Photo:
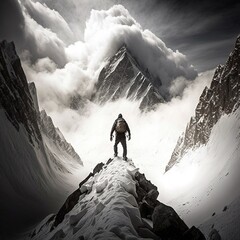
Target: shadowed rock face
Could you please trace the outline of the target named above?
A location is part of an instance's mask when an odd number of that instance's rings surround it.
[[[38,143],[42,140],[41,135],[38,125],[37,120],[37,113],[34,106],[33,100],[30,93],[27,82],[26,77],[22,68],[20,60],[16,52],[15,47],[13,42],[9,43],[5,41],[0,42],[0,108],[4,109],[8,118],[16,129],[19,131],[20,125],[22,123],[27,132],[30,141],[34,146],[34,142]]]
[[[235,111],[240,105],[240,35],[237,39],[234,50],[231,53],[224,67],[220,65],[216,68],[211,84],[209,89],[206,87],[200,97],[199,102],[195,110],[195,116],[191,118],[187,126],[184,134],[179,138],[176,146],[173,152],[170,160],[166,168],[166,172],[175,164],[180,161],[183,156],[189,149],[198,147],[203,144],[206,144],[208,141],[213,127],[217,122],[223,114],[229,114]]]
[[[139,100],[140,102],[139,108],[142,110],[146,109],[153,108],[156,104],[164,102],[164,100],[160,93],[160,88],[162,84],[160,79],[154,77],[150,74],[148,70],[143,71],[138,63],[134,58],[126,47],[127,46],[123,46],[109,61],[105,67],[101,70],[96,87],[96,93],[92,96],[92,100],[98,103],[103,104],[109,101],[113,101],[117,100],[121,98],[126,98],[130,100]]]

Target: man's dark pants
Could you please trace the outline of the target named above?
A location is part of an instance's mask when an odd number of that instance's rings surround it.
[[[127,155],[127,151],[126,138],[125,134],[117,134],[116,137],[114,147],[114,153],[116,157],[118,153],[118,148],[117,146],[119,143],[120,142],[123,148],[123,157],[126,157]]]

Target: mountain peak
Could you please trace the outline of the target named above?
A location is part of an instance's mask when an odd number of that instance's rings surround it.
[[[156,104],[161,103],[165,101],[160,92],[160,88],[162,84],[160,80],[149,73],[149,69],[143,69],[135,57],[130,52],[126,45],[122,45],[119,49],[114,56],[111,57],[106,65],[102,70],[99,75],[98,81],[95,87],[96,91],[92,98],[96,102],[103,104],[109,101],[115,101],[121,98],[126,98],[132,101],[139,101],[139,108],[143,110],[155,108]]]

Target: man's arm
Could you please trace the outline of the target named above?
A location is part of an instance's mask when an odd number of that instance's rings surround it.
[[[126,122],[126,126],[129,137],[129,141],[131,138],[131,134],[130,129],[126,121],[124,122]]]
[[[110,138],[111,138],[116,127],[116,121],[114,121],[110,134]]]

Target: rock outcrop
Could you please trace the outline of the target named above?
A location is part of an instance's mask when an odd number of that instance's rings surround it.
[[[240,107],[240,35],[237,39],[234,50],[231,53],[225,65],[225,66],[220,65],[216,68],[211,84],[209,88],[205,88],[200,97],[199,102],[195,110],[195,116],[191,118],[187,126],[184,134],[179,138],[170,160],[166,168],[166,172],[175,164],[180,161],[184,154],[190,149],[196,148],[203,144],[206,144],[208,141],[213,127],[221,117],[224,114],[229,114],[233,112]]]

